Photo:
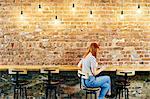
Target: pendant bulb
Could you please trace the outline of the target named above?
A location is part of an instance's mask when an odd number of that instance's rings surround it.
[[[123,20],[124,18],[124,14],[123,9],[121,12],[120,19]]]
[[[140,4],[138,4],[138,7],[136,12],[138,13],[136,14],[141,14],[142,13]]]
[[[41,5],[39,3],[39,8],[41,8]]]
[[[90,14],[92,15],[93,14],[91,9]]]
[[[23,15],[23,11],[21,11],[21,15]]]
[[[140,9],[140,4],[138,4],[138,9]]]
[[[122,9],[121,14],[122,16],[124,13]]]
[[[55,16],[56,21],[57,20],[57,16]]]

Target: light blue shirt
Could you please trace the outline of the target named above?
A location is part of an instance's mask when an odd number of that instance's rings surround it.
[[[92,54],[93,53],[89,53],[85,58],[82,58],[78,65],[82,64],[82,72],[89,75],[89,76],[93,76],[93,72],[94,68],[97,68],[97,64],[96,59]]]

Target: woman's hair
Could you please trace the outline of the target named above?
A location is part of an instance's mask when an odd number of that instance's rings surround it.
[[[84,58],[91,52],[93,56],[95,56],[96,59],[97,53],[97,49],[99,49],[99,47],[97,43],[91,43],[87,51],[84,55],[83,58]]]

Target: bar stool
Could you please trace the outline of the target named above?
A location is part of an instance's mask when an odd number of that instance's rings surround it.
[[[52,78],[52,74],[58,74],[59,73],[59,69],[48,69],[44,68],[46,69],[41,69],[40,72],[48,75],[48,78],[47,79],[43,79],[44,83],[46,86],[45,87],[45,91],[46,99],[54,99],[50,97],[52,97],[51,93],[54,91],[55,95],[54,98],[57,99],[56,93],[57,95],[56,90],[57,92],[57,87],[59,86],[60,82],[58,81],[54,81],[50,78]]]
[[[92,99],[92,95],[94,94],[94,99],[97,99],[97,91],[101,89],[98,87],[87,87],[82,85],[82,78],[87,79],[88,79],[88,76],[84,73],[82,73],[79,69],[78,71],[78,75],[80,78],[80,89],[81,89],[86,91],[86,99],[88,99],[88,95],[90,95],[90,99]]]
[[[116,91],[116,98],[117,98],[119,94],[119,99],[120,99],[120,95],[122,92],[122,98],[125,94],[125,99],[129,99],[129,91],[128,86],[130,86],[130,83],[128,77],[133,76],[135,75],[135,71],[131,71],[118,70],[116,71],[116,75],[118,75],[120,77],[121,75],[121,78],[117,79],[117,81],[115,81]]]
[[[13,95],[14,99],[27,99],[27,91],[26,84],[27,86],[27,81],[21,80],[19,79],[19,75],[22,74],[27,74],[27,70],[12,69],[11,69],[8,70],[9,74],[14,75],[15,75],[15,79],[13,79],[14,93],[14,97]]]

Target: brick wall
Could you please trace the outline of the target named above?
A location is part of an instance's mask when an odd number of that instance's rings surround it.
[[[137,2],[138,0],[124,0],[124,3],[121,3],[121,0],[22,0],[23,19],[20,14],[21,8],[21,4],[20,0],[0,0],[0,65],[8,64],[33,65],[49,64],[64,65],[76,65],[83,54],[86,50],[87,46],[92,42],[98,42],[101,46],[101,50],[98,55],[98,60],[99,64],[103,64],[122,65],[131,64],[135,65],[137,64],[141,64],[150,65],[150,0],[139,0],[142,12],[139,14],[136,13],[138,3]],[[121,9],[124,9],[124,19],[120,18]],[[41,7],[41,12],[38,7],[40,1]],[[56,15],[58,21],[56,25],[55,19]],[[92,9],[92,17],[89,15]],[[75,6],[73,11],[73,2]]]

